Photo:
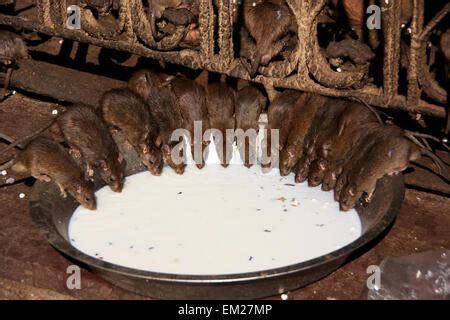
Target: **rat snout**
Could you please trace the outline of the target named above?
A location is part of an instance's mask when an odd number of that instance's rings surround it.
[[[330,181],[323,181],[322,184],[321,188],[323,192],[324,191],[330,191],[332,188],[329,182]]]
[[[351,210],[354,206],[353,204],[350,204],[345,201],[344,201],[340,203],[340,210],[343,211],[347,211]]]
[[[156,176],[160,176],[161,175],[163,166],[162,161],[158,161],[155,163],[153,163],[148,166],[148,168],[151,174]]]
[[[298,169],[295,179],[296,182],[299,183],[304,182],[307,178],[307,168],[303,167]]]
[[[332,190],[335,186],[336,182],[336,177],[334,173],[328,174],[330,173],[326,173],[322,182],[322,190],[324,191],[328,191]]]
[[[205,163],[202,161],[201,163],[197,163],[196,165],[198,169],[203,169],[205,167]],[[183,167],[183,171],[184,173],[184,169]]]
[[[93,203],[89,203],[87,207],[87,209],[92,210],[90,211],[95,211],[97,209],[97,205],[95,201]]]
[[[283,166],[283,167],[280,168],[280,175],[282,176],[286,176],[288,175],[290,170],[287,168]]]
[[[280,166],[280,174],[281,176],[285,176],[289,175],[291,167],[289,162],[286,158],[285,160],[282,160]]]
[[[320,185],[321,181],[320,177],[318,175],[314,175],[309,179],[308,180],[308,185],[311,187],[318,187],[316,186]]]
[[[340,207],[342,211],[347,211],[353,208],[354,208],[356,201],[357,196],[352,187],[347,186],[343,189],[342,189],[339,201],[340,203]]]
[[[116,181],[112,181],[109,185],[112,191],[119,193],[123,192],[122,191],[123,185],[121,181],[119,180],[114,180]]]
[[[180,166],[178,167],[177,167],[174,169],[177,174],[182,175],[184,172],[184,168],[185,170],[184,166]]]
[[[83,201],[81,201],[82,205],[86,208],[90,210],[95,210],[97,209],[97,205],[96,201],[95,196],[85,196],[83,200],[82,198]]]

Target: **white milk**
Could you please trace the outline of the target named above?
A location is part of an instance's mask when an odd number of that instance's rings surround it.
[[[277,169],[263,175],[258,164],[249,169],[241,165],[231,165],[226,169],[219,165],[212,142],[210,156],[204,169],[200,170],[189,164],[184,175],[179,176],[166,166],[160,178],[145,172],[127,177],[123,192],[118,194],[105,187],[97,192],[98,210],[93,212],[80,207],[74,213],[69,226],[69,235],[72,245],[88,255],[119,265],[137,269],[165,273],[199,275],[228,274],[258,271],[286,266],[309,260],[334,251],[356,240],[361,234],[361,223],[356,211],[340,212],[331,192],[324,192],[318,188],[310,188],[305,184],[294,184],[294,174],[282,178]]]

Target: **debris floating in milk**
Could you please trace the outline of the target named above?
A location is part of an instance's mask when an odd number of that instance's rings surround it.
[[[69,227],[69,236],[72,245],[87,254],[101,260],[135,269],[174,274],[208,275],[252,272],[278,268],[306,261],[327,254],[356,240],[361,235],[361,222],[355,210],[344,214],[339,211],[338,203],[334,202],[332,192],[322,192],[320,187],[311,188],[305,183],[292,186],[284,182],[295,180],[293,173],[280,183],[277,170],[272,174],[262,174],[259,166],[248,168],[238,165],[231,165],[227,169],[217,164],[210,164],[201,170],[189,164],[183,176],[176,175],[170,168],[166,168],[161,176],[154,178],[147,171],[126,178],[124,191],[118,195],[106,187],[97,191],[98,209],[95,213],[80,207],[73,214]]]
[[[259,164],[249,168],[243,167],[238,150],[234,145],[232,163],[227,169],[221,166],[213,142],[210,147],[206,166],[200,170],[192,163],[190,150],[186,150],[188,164],[184,175],[180,176],[166,166],[161,176],[156,178],[145,172],[127,177],[122,194],[114,193],[107,186],[96,192],[98,208],[95,213],[80,207],[74,212],[69,225],[69,235],[71,244],[86,254],[105,261],[130,268],[163,273],[201,275],[214,275],[253,272],[283,267],[313,259],[329,253],[354,241],[361,235],[361,222],[355,210],[343,214],[339,209],[339,204],[334,201],[332,192],[323,192],[320,187],[310,188],[306,183],[294,184],[294,174],[280,178],[278,168],[264,174]]]

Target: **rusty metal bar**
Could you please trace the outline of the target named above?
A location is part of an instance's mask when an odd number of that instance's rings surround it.
[[[233,58],[232,24],[231,7],[231,1],[227,0],[218,1],[219,7],[219,44],[219,57],[222,70],[226,70],[231,62]]]
[[[408,72],[408,83],[407,104],[407,108],[410,112],[418,102],[420,98],[421,92],[419,85],[418,78],[418,74],[419,52],[421,48],[420,35],[423,27],[424,15],[424,0],[413,0],[413,14],[411,26],[410,61]]]
[[[93,106],[97,106],[100,98],[106,90],[126,86],[125,82],[105,77],[79,71],[44,62],[40,62],[31,60],[24,60],[20,62],[20,68],[14,71],[11,78],[11,84],[16,88],[41,95],[52,97],[60,101],[76,103],[85,103]],[[0,75],[0,80],[4,80],[2,75]]]
[[[214,13],[212,0],[200,0],[200,8],[199,27],[202,38],[198,50],[177,48],[171,51],[165,51],[163,41],[156,43],[147,34],[148,21],[143,24],[136,20],[136,13],[143,14],[142,4],[135,6],[140,0],[120,1],[119,26],[123,33],[116,33],[113,39],[107,40],[97,35],[91,36],[84,30],[69,30],[64,27],[63,20],[65,1],[47,0],[37,0],[40,20],[0,14],[0,24],[31,30],[54,36],[61,37],[102,47],[113,49],[184,66],[194,69],[204,68],[210,71],[225,73],[231,76],[258,82],[269,88],[278,87],[295,89],[337,97],[355,97],[363,99],[376,106],[404,110],[437,117],[445,117],[444,107],[428,103],[420,99],[420,90],[418,80],[418,55],[423,21],[423,0],[415,0],[415,12],[413,22],[413,43],[411,47],[411,66],[408,78],[408,98],[397,94],[398,72],[399,32],[389,37],[391,52],[385,57],[386,77],[383,88],[377,88],[370,85],[355,89],[352,84],[357,84],[361,75],[356,71],[339,73],[332,70],[320,52],[316,39],[317,16],[324,7],[324,0],[319,1],[305,0],[300,1],[288,0],[288,4],[297,19],[300,42],[296,52],[282,62],[277,61],[266,67],[261,68],[261,74],[254,79],[250,79],[247,72],[238,59],[233,58],[231,3],[227,1],[221,2],[217,17]],[[397,32],[399,19],[394,19],[399,13],[390,11],[389,20],[394,20],[390,28]],[[214,53],[214,38],[218,39],[219,53]],[[219,25],[218,38],[213,32],[217,20]],[[148,37],[147,45],[141,43],[138,38]]]
[[[401,1],[394,1],[388,4],[382,1],[383,8],[385,8],[383,15],[383,27],[382,27],[384,38],[384,50],[383,73],[383,87],[384,101],[386,105],[389,105],[389,101],[398,93],[399,71],[400,57],[400,46],[401,24],[400,14],[401,10]]]
[[[20,17],[14,17],[0,14],[0,24],[29,30],[38,32],[52,36],[60,37],[101,47],[108,48],[120,51],[125,51],[142,56],[154,59],[161,60],[171,63],[178,64],[194,69],[202,68],[203,64],[201,63],[199,55],[197,51],[189,49],[185,49],[178,51],[172,51],[168,52],[152,50],[137,42],[130,43],[130,42],[123,39],[113,40],[115,41],[94,38],[86,34],[83,30],[55,29],[45,27],[34,22]]]

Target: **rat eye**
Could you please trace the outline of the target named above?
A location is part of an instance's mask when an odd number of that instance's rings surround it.
[[[89,197],[85,197],[85,201],[91,201],[91,198]]]

